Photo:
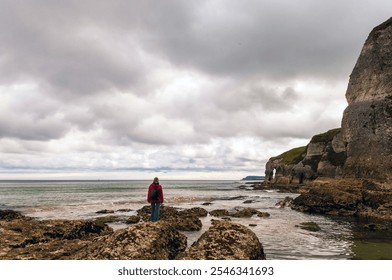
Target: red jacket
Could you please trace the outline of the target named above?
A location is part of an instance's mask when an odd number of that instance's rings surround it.
[[[163,203],[164,199],[163,198],[163,193],[162,186],[160,184],[156,185],[152,183],[149,187],[147,197],[147,201],[148,203],[155,202]],[[158,189],[159,195],[159,197],[160,198],[151,200],[150,197],[151,191],[154,189]]]

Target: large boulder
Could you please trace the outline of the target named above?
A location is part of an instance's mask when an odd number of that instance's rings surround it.
[[[262,245],[254,232],[244,226],[226,221],[214,221],[212,226],[185,252],[180,254],[176,259],[189,260],[256,260],[265,259],[265,256]]]
[[[17,211],[11,210],[5,209],[7,210],[0,210],[0,220],[6,220],[8,221],[16,219],[27,218],[21,214],[21,213]]]
[[[203,217],[207,216],[208,212],[204,209],[199,207],[189,208],[191,209],[180,210],[173,207],[167,206],[161,206],[160,211],[160,220],[169,222],[175,229],[183,231],[199,231],[202,227],[202,223],[199,217]],[[151,206],[147,205],[138,210],[137,211],[138,215],[145,221],[150,221]]]
[[[118,230],[112,234],[97,239],[86,248],[80,251],[72,257],[73,259],[94,260],[162,260],[174,259],[178,254],[186,249],[187,243],[187,237],[176,230],[167,222],[161,221],[158,222],[147,222],[142,224],[132,225],[127,228]]]

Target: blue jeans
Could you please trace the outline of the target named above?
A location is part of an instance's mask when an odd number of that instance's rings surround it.
[[[161,203],[157,202],[152,202],[151,205],[151,221],[154,222],[159,220],[159,211]]]

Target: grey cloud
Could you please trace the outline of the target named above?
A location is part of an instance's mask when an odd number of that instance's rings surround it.
[[[3,0],[0,15],[2,34],[0,45],[2,52],[0,71],[3,82],[29,78],[38,81],[49,93],[77,96],[116,89],[142,91],[149,81],[145,79],[152,64],[147,66],[138,53],[142,48],[150,55],[165,59],[176,65],[202,71],[208,74],[242,78],[248,75],[261,75],[265,78],[280,79],[293,79],[303,76],[321,78],[336,78],[347,77],[359,52],[360,47],[370,28],[379,23],[384,13],[386,19],[392,4],[385,1],[373,1],[370,9],[364,1],[353,1],[319,2],[304,0],[298,3],[275,1],[268,2],[252,1],[166,1],[68,1],[61,3],[57,1],[35,1],[23,2]],[[114,40],[123,44],[121,48],[109,41]]]
[[[0,47],[3,51],[0,67],[1,79],[2,83],[11,83],[16,81],[31,80],[37,81],[42,90],[59,97],[71,95],[72,98],[115,89],[126,91],[138,86],[143,82],[144,72],[144,62],[139,59],[135,44],[131,41],[127,44],[127,33],[121,34],[122,29],[115,25],[109,26],[97,15],[90,15],[90,11],[96,11],[100,5],[94,5],[94,1],[89,5],[81,4],[72,1],[61,3],[57,1],[33,1],[20,3],[16,1],[2,1],[2,9],[0,9],[0,23],[2,35]],[[124,39],[124,50],[112,45],[110,40]],[[105,13],[105,4],[100,12]]]
[[[240,84],[237,88],[227,90],[214,96],[214,101],[218,107],[228,112],[248,110],[249,111],[256,108],[262,109],[264,112],[273,111],[285,111],[290,110],[297,99],[298,99],[297,94],[293,88],[288,87],[283,90],[264,86],[257,81],[244,84]]]
[[[9,93],[0,93],[0,95],[4,94],[4,97],[9,96],[13,97],[12,94],[16,95],[17,103],[15,99],[10,102],[5,101],[8,106],[4,106],[0,111],[0,138],[15,138],[25,140],[35,140],[44,141],[61,138],[71,129],[72,124],[64,120],[64,116],[59,108],[57,101],[43,98],[42,95],[38,94],[33,95],[26,92],[18,93],[12,91]]]
[[[17,138],[25,140],[35,140],[46,141],[52,139],[57,139],[62,137],[68,132],[71,127],[70,123],[65,123],[60,119],[56,119],[49,117],[43,118],[39,118],[35,119],[28,115],[22,116],[20,114],[16,116],[11,114],[4,116],[0,115],[0,138],[5,137]]]
[[[349,74],[362,44],[370,29],[376,24],[388,18],[392,4],[385,1],[376,1],[369,9],[367,1],[332,1],[324,2],[307,0],[298,2],[278,1],[225,1],[224,5],[213,5],[217,2],[201,2],[192,16],[185,17],[185,23],[181,12],[174,12],[168,24],[164,21],[159,24],[146,35],[154,44],[155,50],[162,52],[177,64],[192,68],[196,68],[209,74],[241,77],[257,73],[271,79],[292,79],[301,76],[315,77],[323,79],[327,76],[336,79]],[[171,23],[177,20],[181,22],[174,29]]]

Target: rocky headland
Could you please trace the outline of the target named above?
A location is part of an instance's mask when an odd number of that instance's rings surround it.
[[[306,212],[339,215],[348,215],[378,218],[392,220],[392,18],[373,29],[369,35],[363,47],[357,62],[351,74],[346,94],[348,105],[343,114],[341,128],[336,128],[314,136],[307,146],[295,148],[270,159],[266,164],[266,178],[264,184],[256,186],[256,188],[275,188],[302,193],[292,203],[292,208]]]

